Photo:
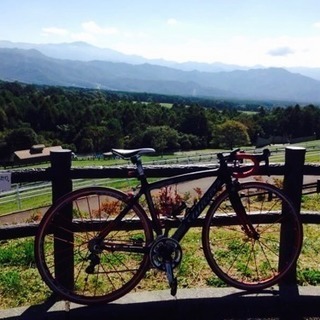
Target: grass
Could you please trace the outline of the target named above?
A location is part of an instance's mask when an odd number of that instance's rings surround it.
[[[0,279],[0,309],[17,307],[44,302],[51,294],[51,292],[41,279],[35,265],[33,250],[33,238],[24,238],[0,242],[0,264],[1,268]],[[183,251],[183,259],[176,271],[178,279],[178,288],[220,287],[225,285],[218,277],[213,274],[207,263],[203,254],[201,240],[201,230],[194,228],[186,235],[181,244]],[[297,277],[299,285],[320,285],[320,239],[319,235],[320,229],[318,225],[311,224],[309,225],[304,225],[304,242],[301,254],[297,264]],[[169,290],[165,274],[156,270],[151,269],[135,290]],[[302,197],[302,210],[307,210],[320,211],[320,195],[315,194]],[[118,160],[79,160],[73,162],[73,166],[110,165],[122,162]],[[320,162],[320,152],[312,150],[306,153],[306,162]],[[39,198],[35,197],[29,200],[32,207],[40,206],[49,201],[47,198]],[[312,149],[314,148],[314,141],[306,144]],[[272,161],[284,161],[279,158],[276,158],[276,152]],[[155,159],[152,157],[146,158],[145,161]],[[115,187],[121,187],[120,184]]]
[[[49,187],[48,192],[42,191],[45,189],[39,190],[39,194],[35,194],[32,196],[27,196],[25,197],[20,195],[19,201],[19,205],[20,209],[18,210],[17,200],[16,198],[12,201],[5,202],[1,203],[0,208],[0,217],[10,213],[14,213],[18,211],[22,211],[31,210],[35,214],[42,208],[48,206],[52,204],[52,200],[51,187]],[[123,190],[130,190],[138,185],[138,181],[133,178],[131,179],[101,179],[99,182],[99,186],[107,186]],[[73,189],[77,189],[85,185],[82,184],[78,184],[74,181],[73,185]],[[94,185],[96,184],[87,181],[85,186]],[[155,180],[155,178],[150,178],[149,181],[151,182]]]
[[[18,240],[2,241],[0,244],[0,263],[1,267],[0,280],[0,308],[10,308],[43,302],[46,298],[50,296],[51,292],[41,280],[35,265],[33,250],[33,238],[23,238]]]
[[[52,196],[50,195],[43,195],[39,196],[36,196],[32,198],[20,200],[20,204],[21,210],[18,211],[20,211],[34,209],[33,211],[37,211],[37,208],[39,208],[47,206],[51,204],[52,202]],[[12,213],[17,211],[17,203],[15,202],[9,202],[1,204],[0,209],[0,216],[5,214]]]
[[[46,299],[50,297],[51,293],[42,280],[36,268],[33,253],[33,238],[24,238],[20,239],[0,242],[0,263],[1,267],[0,280],[0,309],[3,309],[43,303]],[[208,265],[203,254],[201,239],[201,228],[192,228],[182,241],[183,256],[181,264],[177,268],[175,272],[178,279],[178,288],[197,288],[220,287],[226,286],[211,270]],[[320,285],[320,240],[319,236],[320,226],[316,225],[304,225],[304,243],[302,251],[297,264],[297,277],[299,285]],[[154,269],[147,272],[145,277],[133,291],[150,290],[169,290],[167,279],[164,273]]]
[[[25,238],[23,239],[6,241],[0,242],[0,263],[1,267],[0,280],[0,309],[10,308],[33,304],[39,304],[45,301],[52,293],[46,286],[42,280],[36,268],[33,253],[33,238]],[[205,260],[201,247],[201,231],[198,229],[188,233],[181,244],[184,252],[183,259],[177,270],[178,284],[178,288],[197,288],[215,286],[225,286],[225,284],[214,275]],[[154,269],[151,269],[137,287],[132,291],[151,290],[169,290],[167,279],[164,273]]]

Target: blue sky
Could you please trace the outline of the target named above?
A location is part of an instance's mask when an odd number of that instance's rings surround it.
[[[103,48],[110,48],[128,54],[134,54],[149,58],[159,58],[181,62],[194,61],[211,63],[218,62],[248,66],[299,66],[320,67],[320,0],[112,0],[50,0],[0,0],[1,17],[0,22],[0,40],[7,40],[15,42],[44,43],[57,43],[81,41]]]

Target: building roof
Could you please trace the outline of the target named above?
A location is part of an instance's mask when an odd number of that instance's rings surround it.
[[[15,151],[14,153],[15,161],[34,161],[45,161],[49,160],[51,150],[60,150],[63,148],[60,146],[56,146],[46,147],[43,145],[35,145],[30,148],[31,149]]]

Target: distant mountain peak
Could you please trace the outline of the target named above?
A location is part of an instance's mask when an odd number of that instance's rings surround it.
[[[176,66],[176,63],[158,64],[153,60],[147,60],[140,57],[128,56],[109,49],[100,49],[83,42],[76,42],[56,45],[52,44],[46,45],[18,44],[4,41],[0,41],[0,80],[9,81],[17,81],[34,84],[70,86],[126,91],[144,92],[175,95],[230,99],[244,99],[286,101],[297,103],[320,103],[320,81],[280,68],[233,69],[228,65],[230,69],[223,71],[219,63],[219,72],[210,70],[201,70],[193,68],[189,70],[183,70]],[[211,68],[218,66],[211,64]],[[192,67],[191,61],[188,67]]]
[[[35,49],[49,57],[60,59],[69,59],[83,61],[88,61],[97,60],[101,61],[122,62],[136,65],[139,64],[146,63],[173,68],[180,70],[187,71],[218,72],[241,70],[266,69],[266,67],[257,65],[253,67],[235,65],[218,62],[207,63],[194,61],[182,62],[170,61],[162,59],[149,59],[136,55],[131,55],[125,54],[113,49],[107,48],[100,48],[83,41],[78,41],[55,44],[51,43],[45,44],[17,43],[4,40],[0,40],[0,48],[8,48]],[[320,80],[320,68],[290,67],[292,68],[282,68],[291,72],[299,73],[317,80]]]
[[[94,47],[93,45],[86,43],[88,42],[80,41],[73,41],[75,42],[65,43],[63,44],[66,45],[79,46],[86,47]]]

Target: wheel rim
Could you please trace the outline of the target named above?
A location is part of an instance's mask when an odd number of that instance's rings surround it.
[[[111,231],[106,238],[98,251],[92,244],[92,240],[96,237],[102,221],[113,218],[122,207],[126,198],[124,194],[119,192],[110,192],[95,189],[76,193],[72,196],[59,203],[55,210],[51,210],[40,227],[41,231],[36,238],[37,263],[39,271],[47,285],[54,291],[66,299],[77,303],[86,304],[108,302],[118,298],[130,291],[140,280],[144,275],[149,266],[148,254],[143,250],[151,241],[152,235],[145,216],[136,207],[126,215],[126,223],[130,224],[130,222],[139,223],[141,228],[137,230],[133,229],[127,230],[119,228]],[[118,250],[120,245],[133,246],[138,249],[131,252]],[[65,218],[65,210],[70,210],[72,206],[72,215]],[[59,251],[59,259],[54,258],[54,249]],[[71,269],[65,266],[72,264]]]
[[[233,211],[228,195],[225,191],[210,209],[207,216],[203,233],[203,244],[206,257],[210,266],[217,275],[228,284],[244,290],[258,290],[266,288],[277,283],[289,270],[298,257],[301,249],[302,237],[301,223],[291,202],[287,202],[283,195],[271,186],[257,183],[249,183],[241,186],[242,202],[248,213],[256,232],[256,236],[250,236],[245,233]],[[287,224],[290,221],[294,236],[291,240],[291,252],[287,252],[284,260],[279,255],[283,255],[280,243],[282,238],[281,231],[282,225]],[[284,202],[286,206],[286,215],[281,211]]]

